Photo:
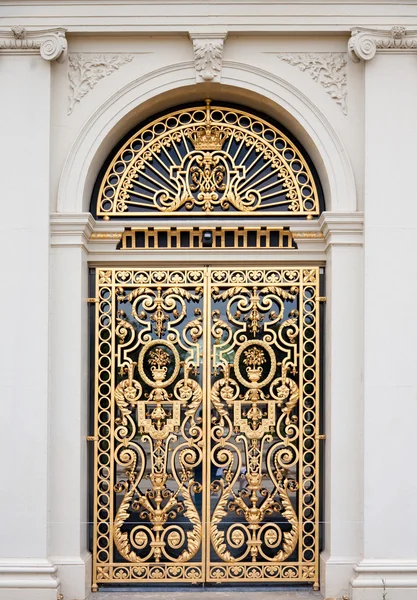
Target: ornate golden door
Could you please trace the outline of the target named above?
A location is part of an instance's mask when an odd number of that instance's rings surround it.
[[[105,583],[230,582],[318,582],[318,370],[319,364],[318,267],[203,268],[163,269],[119,268],[97,269],[95,316],[96,361],[95,394],[93,589]]]

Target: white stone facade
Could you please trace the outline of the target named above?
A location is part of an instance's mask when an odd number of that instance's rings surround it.
[[[2,204],[1,233],[2,326],[1,369],[0,600],[55,600],[60,593],[67,600],[84,600],[91,587],[91,558],[87,548],[87,467],[88,359],[87,296],[88,265],[179,260],[172,253],[161,251],[156,255],[120,253],[112,239],[91,238],[92,232],[123,230],[123,223],[96,223],[89,212],[92,189],[101,165],[115,144],[136,124],[155,113],[176,105],[209,97],[245,105],[276,118],[304,145],[315,165],[323,185],[326,209],[319,220],[292,224],[292,230],[323,232],[323,238],[298,240],[298,250],[285,250],[279,255],[283,262],[309,261],[326,267],[325,386],[325,531],[321,561],[321,593],[326,597],[380,600],[384,579],[389,600],[417,599],[417,387],[414,379],[417,363],[416,261],[417,209],[413,176],[417,163],[417,1],[257,1],[91,0],[45,1],[3,0],[0,5],[0,107]],[[186,261],[201,261],[201,255],[190,251]]]

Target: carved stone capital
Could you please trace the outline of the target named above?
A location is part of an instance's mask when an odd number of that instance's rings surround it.
[[[27,31],[23,26],[13,26],[10,30],[0,31],[0,52],[13,53],[11,54],[21,53],[25,54],[30,53],[40,53],[41,57],[48,61],[53,61],[62,62],[65,58],[67,51],[66,29],[60,28]]]
[[[190,32],[190,38],[193,44],[196,76],[196,83],[203,82],[220,81],[221,75],[223,56],[224,43],[227,34],[212,34],[194,33]]]
[[[324,237],[326,250],[332,246],[363,246],[363,234],[364,216],[362,212],[336,212],[324,211],[318,220],[318,224]]]
[[[51,247],[62,247],[83,248],[87,251],[87,246],[96,225],[95,221],[90,213],[52,213],[50,217]],[[106,224],[108,229],[108,224]]]
[[[352,30],[350,39],[348,43],[348,52],[351,59],[355,62],[371,60],[375,55],[377,51],[417,51],[417,30],[408,30],[404,27],[395,26],[389,30],[380,30],[364,28],[356,28]]]

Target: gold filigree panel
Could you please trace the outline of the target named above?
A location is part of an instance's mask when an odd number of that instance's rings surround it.
[[[208,581],[291,579],[317,581],[318,538],[317,521],[317,482],[318,344],[317,317],[318,269],[256,269],[211,270],[208,295],[211,301],[212,323],[210,346],[212,357],[210,435],[208,453],[212,466],[209,516],[211,548],[207,547],[209,565],[207,576]]]
[[[285,580],[318,582],[318,268],[282,269],[97,269],[96,293],[95,478],[93,589],[103,583],[177,581],[187,582],[268,581]]]
[[[154,121],[136,132],[122,147],[111,162],[100,184],[95,214],[107,220],[113,217],[166,216],[221,214],[304,216],[310,218],[319,214],[319,201],[317,188],[313,175],[305,157],[292,141],[274,125],[246,111],[212,105],[206,100],[206,106],[177,110]]]

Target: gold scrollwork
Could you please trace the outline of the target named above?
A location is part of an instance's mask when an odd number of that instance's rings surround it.
[[[99,269],[94,304],[96,312],[95,455],[94,586],[100,583],[179,581],[183,582],[224,581],[309,581],[317,584],[318,564],[318,415],[318,269],[314,267],[207,269]]]
[[[258,214],[314,217],[319,214],[319,201],[316,183],[306,159],[294,143],[274,125],[248,112],[237,109],[211,105],[208,99],[206,105],[174,111],[145,126],[133,135],[116,154],[101,182],[96,209],[97,216],[105,218],[148,215],[165,216],[192,211],[197,214],[222,214],[226,211],[244,214]]]
[[[317,468],[316,462],[310,467],[314,453],[305,451],[314,446],[305,442],[314,424],[317,407],[316,369],[305,369],[306,364],[318,364],[305,358],[315,353],[315,297],[318,292],[316,270],[282,269],[274,271],[264,269],[239,271],[227,269],[210,271],[213,327],[211,406],[213,411],[211,432],[210,457],[218,472],[212,483],[210,531],[212,547],[220,562],[210,560],[210,581],[246,578],[265,580],[274,572],[276,578],[306,579],[316,577],[317,551],[317,526],[314,519],[316,495],[305,491],[312,490]],[[294,560],[314,566],[310,569],[282,569],[281,565]],[[244,566],[248,560],[260,566],[245,570]],[[304,513],[299,513],[299,496],[303,498]],[[224,564],[243,565],[225,569]]]

